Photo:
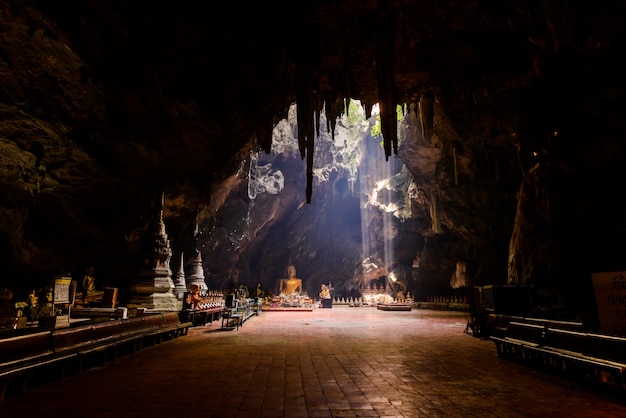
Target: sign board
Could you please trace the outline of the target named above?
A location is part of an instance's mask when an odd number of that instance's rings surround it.
[[[70,286],[73,279],[69,278],[58,277],[54,279],[54,304],[65,303],[71,303]]]
[[[604,272],[600,273],[592,273],[592,278],[601,330],[605,334],[620,336],[626,335],[626,272]]]

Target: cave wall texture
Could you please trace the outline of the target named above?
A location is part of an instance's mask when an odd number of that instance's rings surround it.
[[[291,255],[297,257],[299,275],[315,278],[311,290],[334,274],[351,281],[357,249],[340,224],[333,235],[319,230],[315,239],[305,240],[306,229],[289,225],[315,224],[315,216],[331,217],[340,209],[325,198],[337,195],[339,181],[315,184],[312,173],[315,144],[315,115],[323,109],[331,122],[343,113],[346,98],[360,99],[366,109],[380,102],[385,159],[401,158],[419,191],[413,198],[413,217],[403,223],[399,247],[423,251],[419,275],[409,280],[431,295],[446,293],[457,261],[466,262],[470,284],[510,283],[531,285],[537,309],[557,317],[581,317],[594,310],[589,273],[625,269],[625,154],[622,121],[624,110],[624,3],[617,1],[427,1],[417,0],[261,2],[245,6],[229,1],[0,0],[0,285],[19,293],[45,285],[51,276],[65,270],[79,276],[90,263],[100,281],[123,287],[138,270],[138,243],[152,205],[165,193],[165,219],[175,254],[201,244],[208,279],[216,286],[232,279],[252,286],[261,279],[267,288]],[[245,164],[251,150],[270,150],[272,130],[296,101],[298,152],[279,160],[298,192],[272,199],[265,195],[254,204],[264,208],[264,220],[253,220],[254,240],[229,239],[251,204],[245,193]],[[397,144],[395,104],[408,104],[414,120],[400,126],[405,139]],[[235,251],[220,248],[236,241],[244,247]],[[349,195],[340,195],[348,206],[357,204]],[[345,248],[341,260],[333,248]],[[286,239],[288,251],[277,250]],[[411,263],[404,254],[397,263]],[[329,238],[346,241],[327,245]]]

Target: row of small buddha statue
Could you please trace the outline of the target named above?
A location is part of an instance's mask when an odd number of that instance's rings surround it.
[[[430,297],[426,298],[426,302],[434,303],[459,304],[468,304],[467,297],[462,297],[464,298],[453,296],[455,297]]]
[[[385,292],[389,289],[387,284],[383,285],[380,285],[377,283],[373,285],[371,284],[367,286],[361,286],[360,290],[362,293],[365,292],[369,293],[374,292]]]

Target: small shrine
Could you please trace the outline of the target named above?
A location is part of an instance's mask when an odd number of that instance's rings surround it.
[[[173,291],[175,287],[172,277],[172,272],[170,268],[170,261],[172,252],[163,219],[163,209],[164,199],[162,195],[160,207],[148,228],[144,251],[144,258],[143,267],[138,278],[133,281],[129,287],[130,299],[128,305],[128,309],[144,308],[162,311],[180,310],[182,303],[176,296]]]

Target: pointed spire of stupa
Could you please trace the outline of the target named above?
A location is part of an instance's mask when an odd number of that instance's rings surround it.
[[[199,286],[201,291],[207,290],[208,288],[204,280],[205,280],[204,272],[202,262],[201,252],[196,249],[196,256],[190,260],[190,266],[191,264],[190,272],[186,279],[188,288],[192,288],[190,287],[195,284]]]
[[[208,286],[206,285],[205,280],[204,271],[202,261],[201,252],[198,248],[198,243],[197,243],[199,235],[199,226],[196,218],[194,234],[195,241],[196,243],[195,256],[189,260],[190,268],[189,274],[186,279],[188,289],[194,284],[199,286],[200,291],[204,291],[208,290]]]
[[[181,252],[180,263],[178,272],[176,276],[175,282],[174,293],[178,299],[182,299],[187,289],[184,270],[184,253]]]

